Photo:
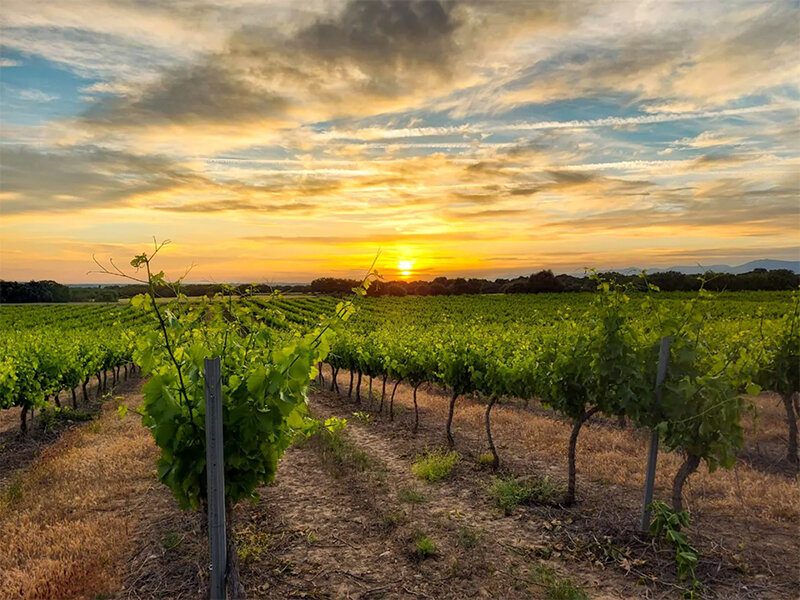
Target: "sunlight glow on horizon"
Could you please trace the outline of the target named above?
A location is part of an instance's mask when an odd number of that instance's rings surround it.
[[[800,260],[800,153],[797,142],[800,101],[800,43],[796,29],[800,12],[796,2],[701,2],[690,11],[674,1],[649,6],[630,19],[629,7],[601,2],[368,2],[369,10],[358,0],[304,3],[237,0],[223,3],[113,3],[79,0],[80,12],[52,2],[37,6],[35,21],[25,0],[6,0],[0,32],[0,279],[52,279],[66,283],[107,282],[91,271],[93,253],[124,263],[149,247],[152,237],[174,240],[161,259],[164,270],[179,275],[193,263],[192,281],[305,282],[321,276],[360,278],[381,247],[385,252],[377,267],[387,278],[510,277],[549,268],[556,272],[744,263],[756,259]]]

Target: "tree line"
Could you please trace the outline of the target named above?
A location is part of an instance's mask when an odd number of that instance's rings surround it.
[[[376,281],[369,289],[369,296],[444,295],[526,293],[590,292],[596,288],[589,276],[577,277],[565,274],[556,275],[550,270],[543,270],[536,273],[511,279],[452,278],[438,277],[430,281]],[[50,280],[22,282],[0,280],[0,303],[69,302],[114,302],[148,292],[145,285],[77,286],[66,286]],[[180,289],[182,294],[191,297],[212,296],[219,293],[271,293],[274,289],[287,293],[311,293],[337,295],[349,294],[353,288],[360,285],[360,281],[344,278],[322,277],[314,280],[309,284],[284,285],[242,284],[231,286],[224,284],[183,284]],[[738,274],[706,272],[703,277],[707,291],[793,290],[800,286],[800,275],[786,269],[772,270],[756,269],[750,272]],[[673,271],[649,273],[646,280],[664,291],[697,291],[701,287],[700,277]],[[640,276],[613,272],[600,273],[604,279],[619,285],[629,285],[636,290],[645,291],[646,285]],[[175,290],[167,286],[155,290],[159,297],[175,297]]]
[[[377,281],[369,289],[368,296],[443,295],[525,293],[593,292],[597,287],[590,275],[579,277],[563,274],[555,276],[551,270],[543,270],[536,273],[511,279],[500,278],[493,280],[474,278],[456,278],[438,277],[430,281]],[[738,274],[706,272],[702,278],[705,282],[704,288],[709,291],[794,290],[800,285],[800,276],[787,269],[774,270],[756,269],[746,273]],[[647,274],[646,281],[637,274],[629,275],[616,272],[599,273],[602,278],[617,285],[629,285],[633,290],[646,291],[647,281],[664,291],[699,291],[702,279],[696,275],[689,275],[674,271]],[[361,282],[355,280],[326,277],[312,280],[308,292],[337,295],[348,293]]]

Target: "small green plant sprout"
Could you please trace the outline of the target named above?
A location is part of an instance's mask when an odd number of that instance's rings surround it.
[[[119,404],[117,408],[117,412],[120,418],[121,419],[125,417],[128,411],[128,406],[123,404]]]
[[[426,449],[424,453],[417,455],[412,465],[412,472],[420,478],[430,483],[436,482],[441,480],[449,475],[458,462],[459,456],[457,452],[444,449],[439,449],[432,451]]]
[[[701,586],[695,575],[695,569],[700,559],[697,550],[690,545],[686,533],[680,530],[689,526],[690,520],[688,511],[676,511],[666,503],[659,501],[655,501],[650,504],[648,508],[654,514],[649,529],[651,535],[662,537],[676,550],[675,558],[679,579],[683,581],[691,579],[691,589],[685,592],[685,597],[693,600],[698,597]]]
[[[363,411],[357,411],[352,413],[354,418],[361,423],[367,425],[371,423],[373,418],[371,414],[367,412]]]
[[[436,555],[436,546],[434,540],[427,535],[421,532],[417,532],[415,539],[415,553],[421,560]]]

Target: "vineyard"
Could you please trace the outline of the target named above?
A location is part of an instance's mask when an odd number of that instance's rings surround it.
[[[476,465],[494,477],[490,495],[523,497],[523,505],[535,495],[524,479],[524,453],[560,465],[542,480],[553,488],[541,502],[574,519],[574,508],[598,499],[597,477],[578,468],[593,461],[581,456],[585,428],[622,433],[627,444],[655,432],[674,469],[659,473],[659,488],[669,476],[668,503],[654,503],[651,533],[673,554],[675,575],[663,575],[682,595],[714,598],[714,588],[700,555],[684,532],[702,533],[707,517],[698,525],[686,505],[685,489],[698,471],[729,470],[740,464],[762,417],[766,399],[783,417],[780,456],[773,457],[784,473],[797,472],[797,393],[800,388],[800,320],[797,295],[783,292],[691,293],[633,292],[598,278],[596,293],[382,298],[365,297],[368,280],[352,302],[329,297],[227,296],[196,303],[180,299],[161,305],[149,294],[122,305],[0,306],[0,409],[19,409],[19,433],[26,436],[31,412],[73,410],[88,401],[87,385],[95,382],[97,396],[136,370],[149,378],[143,387],[142,419],[159,447],[158,478],[167,485],[182,508],[203,508],[205,496],[203,358],[221,355],[223,374],[226,498],[232,505],[263,493],[260,487],[275,480],[281,455],[299,438],[338,439],[352,429],[406,431],[410,444],[431,444],[431,461],[474,454]],[[538,418],[562,433],[542,457],[540,442],[527,447],[506,437],[513,421],[524,423]],[[796,507],[756,515],[756,519],[797,525]],[[656,386],[660,347],[667,350],[664,381]],[[608,535],[637,530],[631,518]],[[641,454],[637,483],[644,480],[645,456]],[[308,408],[308,396],[323,398],[321,406]],[[474,427],[465,426],[460,411],[470,414]],[[584,482],[591,481],[591,492],[583,493]]]

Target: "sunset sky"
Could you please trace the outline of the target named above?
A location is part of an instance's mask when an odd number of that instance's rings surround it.
[[[193,281],[307,281],[318,275],[351,276],[364,270],[381,248],[379,270],[389,277],[510,276],[548,267],[558,272],[595,268],[746,262],[757,258],[800,259],[800,7],[797,2],[449,2],[315,1],[2,0],[0,14],[0,278],[80,282],[108,280],[91,274],[92,254],[122,261],[147,248],[153,237],[173,240],[161,263],[171,275],[194,263]]]

